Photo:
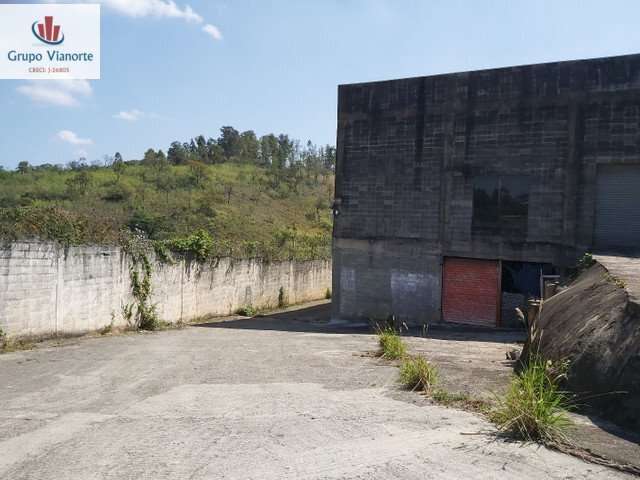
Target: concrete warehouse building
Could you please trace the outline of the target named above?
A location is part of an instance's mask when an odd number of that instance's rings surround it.
[[[640,54],[606,58],[543,64],[339,86],[333,270],[334,318],[350,319],[396,317],[412,323],[459,322],[490,326],[506,325],[513,321],[513,307],[539,294],[540,275],[560,272],[588,250],[632,250],[640,246]]]

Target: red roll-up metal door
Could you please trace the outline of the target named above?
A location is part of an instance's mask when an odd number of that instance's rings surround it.
[[[495,327],[498,321],[499,277],[499,261],[449,257],[444,259],[443,276],[442,301],[443,317],[444,321],[449,322]]]

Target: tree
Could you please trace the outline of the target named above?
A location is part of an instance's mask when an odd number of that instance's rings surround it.
[[[299,186],[302,181],[304,177],[304,168],[301,162],[293,162],[285,171],[286,175],[286,179],[292,189],[295,193],[299,193]]]
[[[312,177],[316,183],[323,169],[322,159],[315,145],[309,140],[305,148],[302,153],[302,163],[304,164],[306,171],[310,174],[308,175]]]
[[[259,164],[265,167],[271,166],[277,153],[278,149],[278,139],[272,134],[261,136],[260,141]]]
[[[221,146],[212,138],[207,139],[207,153],[208,163],[213,164],[223,163],[225,161],[224,152]]]
[[[167,155],[168,161],[172,164],[177,165],[181,165],[186,163],[188,159],[188,153],[183,144],[175,140],[170,146],[168,150]]]
[[[81,156],[78,160],[74,160],[70,162],[68,162],[67,166],[70,170],[75,171],[79,171],[88,168],[87,164],[86,163],[86,158],[82,157]]]
[[[116,151],[111,167],[114,172],[116,176],[116,181],[119,182],[120,180],[121,175],[123,174],[125,170],[125,166],[124,161],[120,153]]]
[[[195,152],[193,153],[197,156],[197,160],[204,163],[208,163],[208,148],[206,138],[202,135],[200,135],[195,138],[195,142],[192,139],[192,143],[195,143]]]
[[[165,193],[165,198],[167,206],[169,205],[169,196],[170,192],[174,189],[176,184],[174,176],[167,170],[163,170],[165,171],[161,171],[155,181],[156,188],[161,191]]]
[[[26,161],[20,161],[17,167],[17,171],[21,174],[25,174],[28,173],[31,168],[30,164]]]
[[[156,156],[156,161],[159,166],[166,166],[167,162],[167,157],[161,148],[157,153]]]
[[[240,155],[240,135],[238,131],[234,128],[230,126],[223,126],[220,130],[221,133],[218,139],[218,143],[222,148],[226,159],[229,160]]]
[[[85,170],[81,170],[74,176],[68,179],[66,183],[69,194],[71,197],[82,196],[86,195],[88,188],[90,184],[90,178],[89,173]]]
[[[323,166],[326,170],[333,171],[335,170],[336,160],[336,148],[330,145],[326,145],[323,151],[322,160]]]
[[[288,135],[284,134],[280,134],[278,137],[278,150],[272,166],[278,169],[282,169],[286,167],[291,162],[294,149],[294,142],[290,140]]]
[[[207,174],[206,167],[203,163],[196,161],[189,161],[189,167],[193,181],[194,186],[198,188],[202,185],[203,181],[207,178]]]
[[[143,165],[154,165],[156,161],[156,153],[153,148],[149,148],[144,154],[144,156],[142,162]]]
[[[258,163],[258,157],[259,143],[254,131],[249,130],[244,132],[240,136],[240,156],[242,161],[250,163]]]

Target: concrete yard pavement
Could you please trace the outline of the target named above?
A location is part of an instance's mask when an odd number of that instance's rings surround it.
[[[338,332],[325,324],[292,312],[277,319],[261,318],[225,322],[149,334],[136,334],[72,340],[61,348],[51,347],[0,355],[0,478],[5,479],[333,479],[458,479],[462,478],[543,479],[632,478],[623,474],[539,447],[495,440],[489,424],[474,414],[433,405],[419,394],[398,390],[396,367],[367,354],[376,348],[375,336],[354,331]],[[458,343],[461,354],[494,348],[497,357],[504,357],[502,345],[470,341]],[[424,339],[416,338],[410,341],[414,348]]]

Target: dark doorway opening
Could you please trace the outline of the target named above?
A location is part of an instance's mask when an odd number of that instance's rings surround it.
[[[532,298],[541,298],[540,285],[540,280],[542,275],[554,275],[555,271],[552,265],[544,263],[509,261],[502,261],[501,282],[501,326],[517,328],[523,327],[514,309],[519,308],[524,312],[528,300]]]

